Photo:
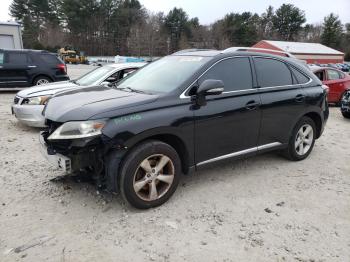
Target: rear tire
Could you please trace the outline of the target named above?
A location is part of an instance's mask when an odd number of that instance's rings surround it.
[[[166,202],[174,193],[178,185],[181,175],[181,162],[176,150],[166,143],[154,140],[149,140],[137,146],[127,155],[122,164],[120,171],[120,191],[125,201],[134,207],[140,209],[146,209],[159,206]]]
[[[343,117],[349,119],[350,119],[350,112],[342,112]]]
[[[336,106],[341,106],[341,103],[343,99],[347,92],[346,91],[343,93],[342,94],[340,97],[340,99],[336,104]]]
[[[38,85],[48,84],[49,83],[53,81],[49,78],[45,76],[39,76],[36,78],[35,79],[33,83],[33,85],[37,86]]]
[[[314,146],[316,134],[316,127],[314,122],[311,118],[307,117],[302,117],[299,121],[295,126],[293,130],[292,135],[290,138],[289,143],[287,148],[284,152],[284,156],[290,160],[294,161],[298,161],[303,160],[308,157],[312,150]]]

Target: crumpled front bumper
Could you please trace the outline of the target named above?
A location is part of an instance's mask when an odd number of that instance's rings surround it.
[[[51,164],[56,168],[60,169],[65,172],[69,174],[72,173],[72,169],[71,160],[70,158],[61,154],[56,153],[54,154],[49,154],[48,151],[48,147],[42,135],[43,132],[40,132],[39,138],[40,146],[40,151],[50,164]]]
[[[84,138],[80,139],[64,140],[47,140],[50,134],[47,130],[41,132],[39,139],[40,143],[41,151],[45,158],[55,167],[60,169],[68,174],[72,174],[80,171],[87,168],[93,170],[98,173],[102,170],[103,164],[104,146],[102,142],[100,137]]]

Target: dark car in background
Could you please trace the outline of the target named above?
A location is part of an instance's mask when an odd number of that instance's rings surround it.
[[[342,98],[341,105],[341,112],[344,117],[350,119],[350,90],[346,91]]]
[[[275,150],[282,151],[289,160],[299,161],[305,159],[311,153],[316,139],[321,136],[328,116],[327,91],[318,78],[307,68],[293,59],[261,53],[247,52],[194,51],[180,53],[165,57],[146,66],[123,80],[115,87],[91,87],[59,93],[49,100],[43,111],[48,128],[41,134],[40,140],[44,154],[51,162],[69,173],[84,170],[92,171],[95,178],[113,192],[120,192],[126,201],[138,208],[148,208],[158,206],[167,201],[175,191],[182,174],[206,167],[210,164],[227,159],[239,158]]]
[[[54,54],[47,51],[33,50],[10,50],[0,49],[0,88],[26,87],[45,84],[53,82],[69,80],[66,67],[63,61]]]

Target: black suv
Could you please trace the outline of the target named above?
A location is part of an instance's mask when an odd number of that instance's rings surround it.
[[[341,112],[344,118],[346,118],[350,119],[350,90],[348,90],[343,94],[341,102]]]
[[[138,208],[146,208],[158,206],[168,200],[177,187],[181,175],[225,159],[247,156],[274,150],[282,151],[287,158],[297,161],[305,159],[313,149],[315,140],[321,136],[329,113],[326,98],[327,92],[318,78],[303,65],[292,59],[257,53],[241,52],[199,51],[170,55],[150,64],[118,83],[117,87],[91,87],[59,94],[50,99],[44,110],[48,129],[41,134],[41,144],[48,159],[69,173],[84,169],[92,171],[109,190],[116,192],[120,190],[125,199],[132,205]]]
[[[23,87],[45,84],[51,82],[69,80],[67,73],[66,66],[63,61],[54,54],[46,51],[32,50],[8,50],[0,49],[0,88]]]

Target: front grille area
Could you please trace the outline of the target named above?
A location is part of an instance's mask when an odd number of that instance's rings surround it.
[[[63,123],[51,121],[51,120],[46,119],[45,123],[47,127],[45,131],[47,131],[48,135],[48,136],[52,134],[58,127],[60,127]]]
[[[42,135],[48,147],[48,153],[51,154],[59,153],[65,155],[69,153],[69,151],[72,142],[69,140],[64,140],[52,141],[48,140],[48,137],[59,127],[63,124],[63,123],[51,121],[51,120],[46,119],[45,125],[47,126]]]
[[[14,100],[14,104],[18,104],[20,100],[21,99],[17,96],[15,96]]]

